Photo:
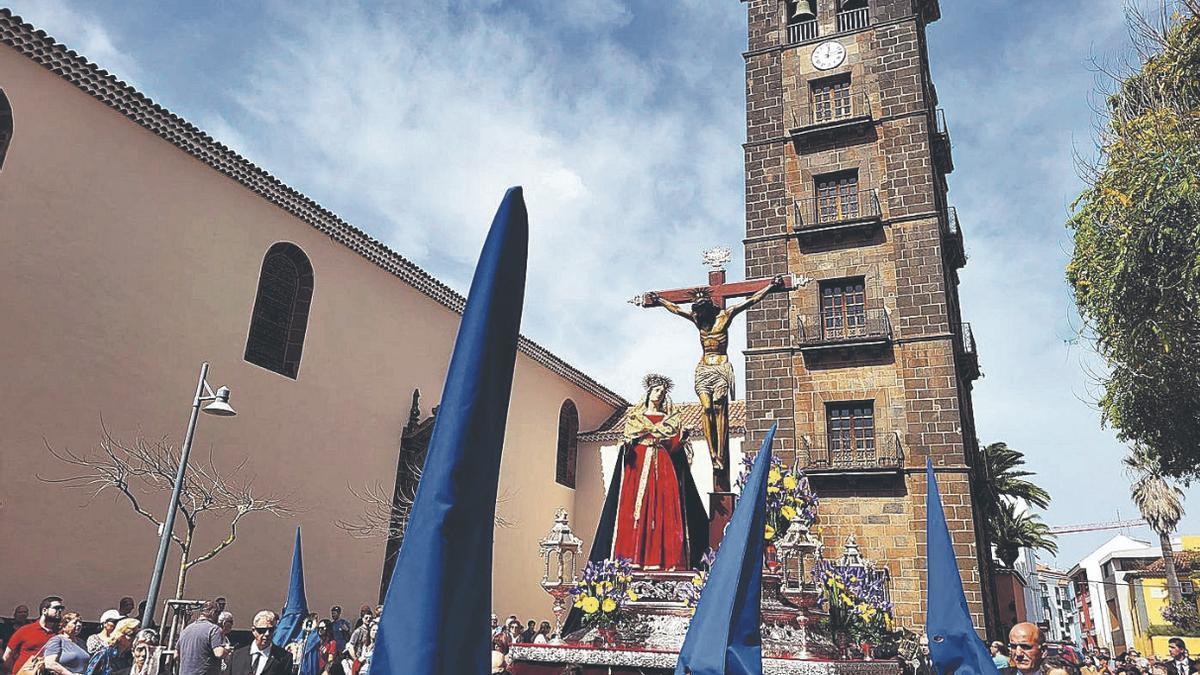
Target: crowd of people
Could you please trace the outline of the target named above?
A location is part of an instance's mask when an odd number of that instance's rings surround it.
[[[308,614],[296,639],[283,648],[272,643],[280,615],[265,608],[254,615],[249,639],[240,644],[234,635],[234,616],[226,610],[224,597],[200,605],[192,622],[182,629],[176,642],[173,668],[181,675],[369,675],[382,606],[362,605],[354,623],[343,617],[340,605],[332,607],[328,618]],[[123,598],[118,607],[100,614],[97,631],[85,637],[85,622],[78,612],[69,611],[61,596],[49,596],[40,601],[37,619],[30,619],[28,607],[17,606],[0,663],[0,675],[159,675],[163,646],[155,629],[145,628],[133,613],[133,598]],[[1112,655],[1105,649],[1084,652],[1046,644],[1042,631],[1033,623],[1021,623],[1011,628],[1007,643],[997,641],[990,644],[991,659],[1002,675],[1200,675],[1200,660],[1190,658],[1185,642],[1177,637],[1169,639],[1167,657],[1144,656],[1134,649]],[[491,617],[492,674],[507,674],[511,648],[517,644],[546,644],[557,638],[549,621],[521,620],[510,614],[502,625],[494,613]],[[913,675],[935,675],[927,639],[922,637],[916,658],[906,664]]]
[[[1200,675],[1200,660],[1190,658],[1186,644],[1182,638],[1175,637],[1168,639],[1168,657],[1144,656],[1135,650],[1122,651],[1114,657],[1104,648],[1088,651],[1062,648],[1058,645],[1047,645],[1043,633],[1037,625],[1032,623],[1019,623],[1010,630],[1007,643],[996,640],[990,644],[990,653],[994,664],[1002,675]],[[922,637],[917,657],[906,665],[914,675],[936,675],[926,637]]]
[[[262,609],[253,617],[250,633],[235,634],[233,614],[225,610],[225,597],[203,603],[175,640],[172,667],[179,675],[368,675],[382,606],[363,605],[354,624],[342,616],[341,606],[333,606],[327,619],[313,612],[305,618],[298,636],[285,648],[272,644],[279,617],[275,611]],[[32,620],[28,606],[18,605],[0,638],[4,647],[0,675],[157,675],[163,664],[163,649],[158,632],[142,626],[140,619],[133,615],[133,598],[123,598],[116,609],[105,610],[90,635],[86,635],[84,618],[69,610],[61,596],[48,596],[38,605],[38,617]]]

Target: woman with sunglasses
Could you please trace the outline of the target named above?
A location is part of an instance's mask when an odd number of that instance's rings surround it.
[[[81,615],[76,612],[68,612],[63,615],[61,632],[49,640],[43,649],[44,669],[54,675],[81,675],[86,668],[90,657],[84,645],[78,638],[84,624]]]

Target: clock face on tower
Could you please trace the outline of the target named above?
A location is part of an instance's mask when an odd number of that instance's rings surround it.
[[[846,55],[845,47],[837,41],[826,41],[815,47],[811,55],[811,61],[814,67],[820,70],[826,70],[834,68],[842,64]]]

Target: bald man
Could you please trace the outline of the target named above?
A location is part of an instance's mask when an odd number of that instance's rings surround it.
[[[1000,670],[1005,675],[1038,675],[1043,672],[1043,651],[1045,639],[1039,628],[1033,623],[1024,622],[1016,624],[1009,632],[1008,648],[1010,660],[1014,666]]]

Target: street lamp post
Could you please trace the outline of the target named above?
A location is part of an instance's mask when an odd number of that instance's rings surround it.
[[[206,413],[218,416],[232,416],[237,413],[228,403],[230,391],[227,387],[222,386],[214,393],[206,381],[209,367],[209,362],[203,362],[201,368],[187,428],[181,449],[180,459],[167,512],[163,522],[157,556],[146,600],[145,616],[141,617],[145,628],[154,625],[153,619],[178,506],[195,430],[202,402],[211,401],[204,409]]]

